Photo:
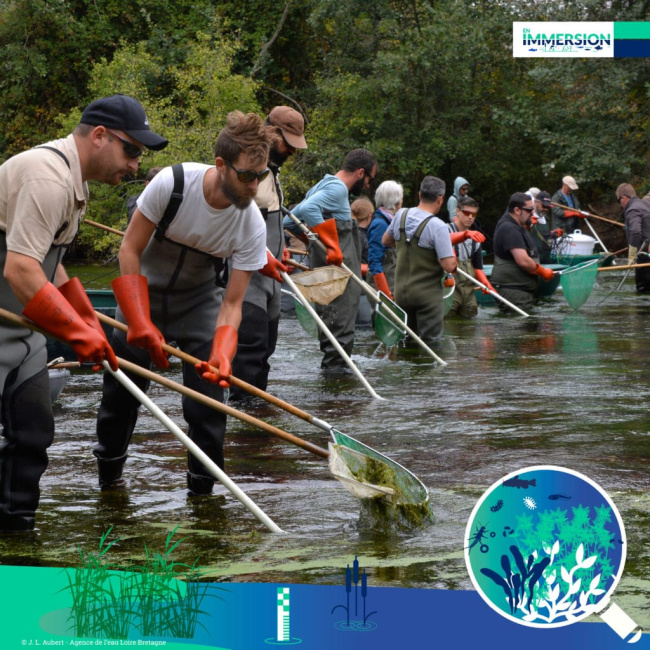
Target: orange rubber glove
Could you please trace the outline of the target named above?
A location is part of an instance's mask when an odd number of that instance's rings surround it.
[[[553,277],[554,273],[551,269],[543,267],[539,264],[537,264],[533,274],[540,276],[546,282],[550,281]]]
[[[91,326],[87,324],[81,316],[58,290],[53,284],[48,282],[32,297],[23,310],[23,314],[46,331],[71,345],[78,357],[80,363],[89,363],[100,364],[105,359],[115,372],[118,368],[117,359],[102,329],[101,334]]]
[[[450,236],[452,245],[456,245],[468,239],[472,239],[474,241],[478,243],[483,243],[486,239],[484,235],[478,231],[470,230],[459,232],[454,232],[450,233]]]
[[[146,277],[138,274],[117,277],[111,284],[117,301],[123,313],[128,325],[127,340],[129,344],[149,351],[153,363],[160,368],[168,368],[169,364],[167,357],[162,348],[165,341],[163,336],[156,326],[151,322],[148,286]]]
[[[444,281],[444,287],[449,288],[454,286],[455,285],[455,281],[454,277],[450,274],[447,274]]]
[[[228,325],[224,325],[216,328],[213,340],[210,357],[208,362],[201,362],[194,365],[197,372],[203,380],[212,383],[217,383],[223,388],[228,388],[230,385],[227,379],[232,373],[231,363],[237,351],[238,334],[236,329],[232,326]],[[218,372],[213,372],[213,367]]]
[[[75,277],[59,287],[58,290],[82,318],[86,324],[93,328],[99,333],[106,336],[90,300],[79,279]]]
[[[336,227],[335,219],[331,218],[319,224],[314,225],[311,230],[318,235],[319,239],[325,246],[327,250],[326,259],[326,264],[332,264],[340,267],[344,259],[339,245],[338,234]]]
[[[389,299],[393,300],[393,296],[391,292],[384,272],[373,275],[373,280],[377,288],[385,294]]]
[[[570,209],[564,211],[564,216],[566,219],[574,217],[579,218],[584,218],[584,216],[581,212]]]
[[[361,270],[362,278],[365,279],[367,275],[368,269],[368,264],[362,263],[361,266]]]
[[[94,328],[97,332],[106,338],[105,332],[103,329],[90,300],[79,279],[75,277],[59,287],[58,291],[64,296],[87,325]],[[93,368],[94,372],[102,369],[102,365],[96,364]]]
[[[475,269],[475,275],[477,280],[483,284],[490,290],[496,292],[496,291],[490,282],[483,270],[484,269]],[[489,295],[489,292],[482,288],[482,292],[487,295]]]
[[[559,238],[563,236],[564,232],[562,229],[558,228],[549,232],[550,235],[554,238]]]
[[[285,282],[280,274],[281,272],[288,273],[289,271],[288,267],[278,260],[267,249],[267,264],[258,272],[265,276],[273,279],[279,282]]]

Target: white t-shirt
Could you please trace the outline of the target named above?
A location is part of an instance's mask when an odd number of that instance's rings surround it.
[[[204,176],[211,166],[199,163],[183,163],[184,177],[183,200],[176,215],[164,235],[175,242],[219,258],[231,258],[231,268],[246,271],[256,271],[266,265],[266,228],[262,215],[254,201],[245,209],[239,209],[232,205],[225,209],[215,209],[206,202],[203,189]],[[167,207],[173,187],[173,174],[171,166],[160,171],[148,185],[138,199],[137,204],[139,209],[148,220],[155,224],[159,223]]]

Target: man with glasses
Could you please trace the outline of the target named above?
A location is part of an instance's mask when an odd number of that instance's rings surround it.
[[[119,254],[121,276],[111,283],[119,306],[115,318],[128,325],[128,334],[115,330],[112,341],[117,354],[146,368],[154,364],[164,369],[169,365],[161,344],[166,340],[175,342],[185,352],[207,361],[194,366],[183,363],[183,384],[221,402],[237,347],[237,332],[241,319],[243,299],[252,274],[267,263],[265,225],[254,199],[259,185],[270,173],[267,164],[269,149],[275,135],[259,116],[236,111],[229,114],[226,126],[218,135],[215,147],[215,164],[185,163],[161,170],[143,192],[125,235]],[[98,463],[100,487],[107,488],[120,485],[129,442],[136,423],[139,404],[112,376],[106,374],[97,423],[98,443],[94,450]],[[188,436],[220,467],[224,467],[223,444],[226,425],[225,417],[189,398],[183,398],[183,414],[189,426]],[[211,493],[214,480],[201,463],[190,454],[188,461],[187,485],[191,496]],[[224,258],[230,258],[229,273],[225,293],[218,290]],[[134,376],[133,380],[144,389],[148,383]]]
[[[553,276],[553,270],[542,267],[539,263],[539,253],[530,233],[525,227],[534,212],[533,201],[529,194],[518,192],[510,197],[507,214],[503,215],[497,224],[494,234],[494,266],[491,279],[496,290],[506,299],[527,312],[534,304],[540,276],[544,281],[549,281]],[[505,314],[511,311],[499,300],[499,307]]]
[[[616,192],[617,200],[623,209],[626,236],[628,244],[628,263],[633,264],[639,262],[650,262],[650,257],[646,255],[639,255],[639,251],[647,253],[650,236],[650,205],[645,201],[637,197],[634,187],[628,183],[618,185]],[[636,289],[638,293],[650,293],[650,267],[635,268],[635,275]]]
[[[293,209],[293,214],[302,220],[316,234],[327,250],[325,255],[318,246],[310,245],[310,266],[314,268],[328,264],[340,265],[344,263],[360,278],[361,272],[359,236],[357,222],[351,218],[349,195],[359,195],[370,186],[378,171],[378,165],[373,155],[365,149],[354,149],[347,154],[339,171],[334,175],[326,174],[324,178],[308,191],[305,199]],[[351,354],[354,341],[354,330],[361,290],[356,282],[349,281],[344,292],[328,305],[315,307],[346,353]],[[321,350],[324,354],[321,365],[324,369],[345,367],[345,363],[327,337],[319,332]],[[291,230],[293,223],[287,216],[284,226]]]
[[[159,150],[167,146],[167,140],[150,130],[144,109],[135,99],[121,94],[93,101],[83,112],[80,123],[70,135],[21,153],[7,160],[0,168],[0,307],[18,314],[22,313],[37,324],[71,345],[81,362],[100,363],[105,360],[117,370],[117,360],[94,313],[93,308],[78,278],[69,279],[61,261],[64,253],[75,237],[87,206],[90,179],[117,186],[125,175],[137,171],[139,158],[144,148]],[[0,416],[4,439],[0,448],[0,533],[29,531],[33,529],[39,500],[39,481],[48,464],[47,449],[53,441],[54,423],[50,398],[44,337],[26,328],[10,325],[0,319]]]
[[[281,276],[278,272],[288,270],[282,263],[285,251],[284,242],[282,206],[283,196],[280,181],[280,171],[283,163],[299,149],[307,149],[307,144],[304,135],[304,118],[299,112],[288,106],[275,106],[269,114],[265,123],[274,129],[276,136],[269,153],[268,167],[272,171],[259,185],[255,200],[264,218],[266,226],[267,265],[264,272],[258,272],[253,274],[244,298],[237,350],[232,366],[233,375],[261,389],[266,391],[270,369],[269,360],[275,350],[281,311]],[[250,394],[233,385],[230,391],[230,400],[236,401],[246,398]]]
[[[485,285],[490,289],[494,290],[483,270],[483,254],[481,245],[485,240],[485,236],[481,233],[472,229],[479,209],[477,201],[469,196],[461,196],[457,203],[454,219],[448,226],[451,240],[457,260],[459,268]],[[455,280],[455,287],[453,303],[452,307],[448,314],[469,318],[475,317],[478,312],[478,306],[475,295],[476,285],[464,276],[457,274]]]

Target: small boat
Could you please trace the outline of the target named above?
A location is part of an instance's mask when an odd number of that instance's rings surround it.
[[[65,387],[71,375],[70,370],[63,368],[48,368],[51,401],[55,402]]]
[[[560,284],[561,276],[557,274],[549,281],[540,281],[536,295],[537,298],[547,298],[553,295]],[[488,306],[496,304],[496,299],[491,295],[482,293],[482,291],[476,291],[477,303],[482,306]],[[565,264],[544,264],[544,268],[549,268],[555,271],[560,271],[565,269],[569,266]],[[489,280],[491,276],[493,265],[484,265],[484,271]]]

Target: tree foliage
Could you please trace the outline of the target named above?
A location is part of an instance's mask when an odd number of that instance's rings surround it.
[[[579,180],[582,202],[609,197],[620,182],[631,181],[639,193],[649,190],[649,59],[514,59],[511,47],[513,21],[646,21],[650,0],[562,0],[536,0],[532,4],[508,0],[284,0],[279,3],[194,0],[134,0],[127,5],[116,0],[9,0],[0,6],[0,119],[0,159],[70,129],[88,100],[119,91],[134,95],[144,103],[154,128],[168,137],[171,145],[162,152],[144,154],[141,170],[182,160],[211,161],[214,139],[230,109],[267,113],[275,104],[290,104],[305,114],[309,147],[286,164],[282,172],[287,204],[297,202],[324,173],[336,171],[348,149],[367,146],[379,160],[379,181],[393,177],[405,186],[407,204],[416,201],[420,180],[428,172],[444,178],[450,192],[455,176],[467,177],[481,206],[482,224],[488,231],[503,211],[509,194],[535,186],[554,192],[567,172]],[[126,195],[140,190],[136,183],[114,188],[94,187],[90,213],[100,221],[120,223]],[[103,255],[108,241],[95,234]]]

